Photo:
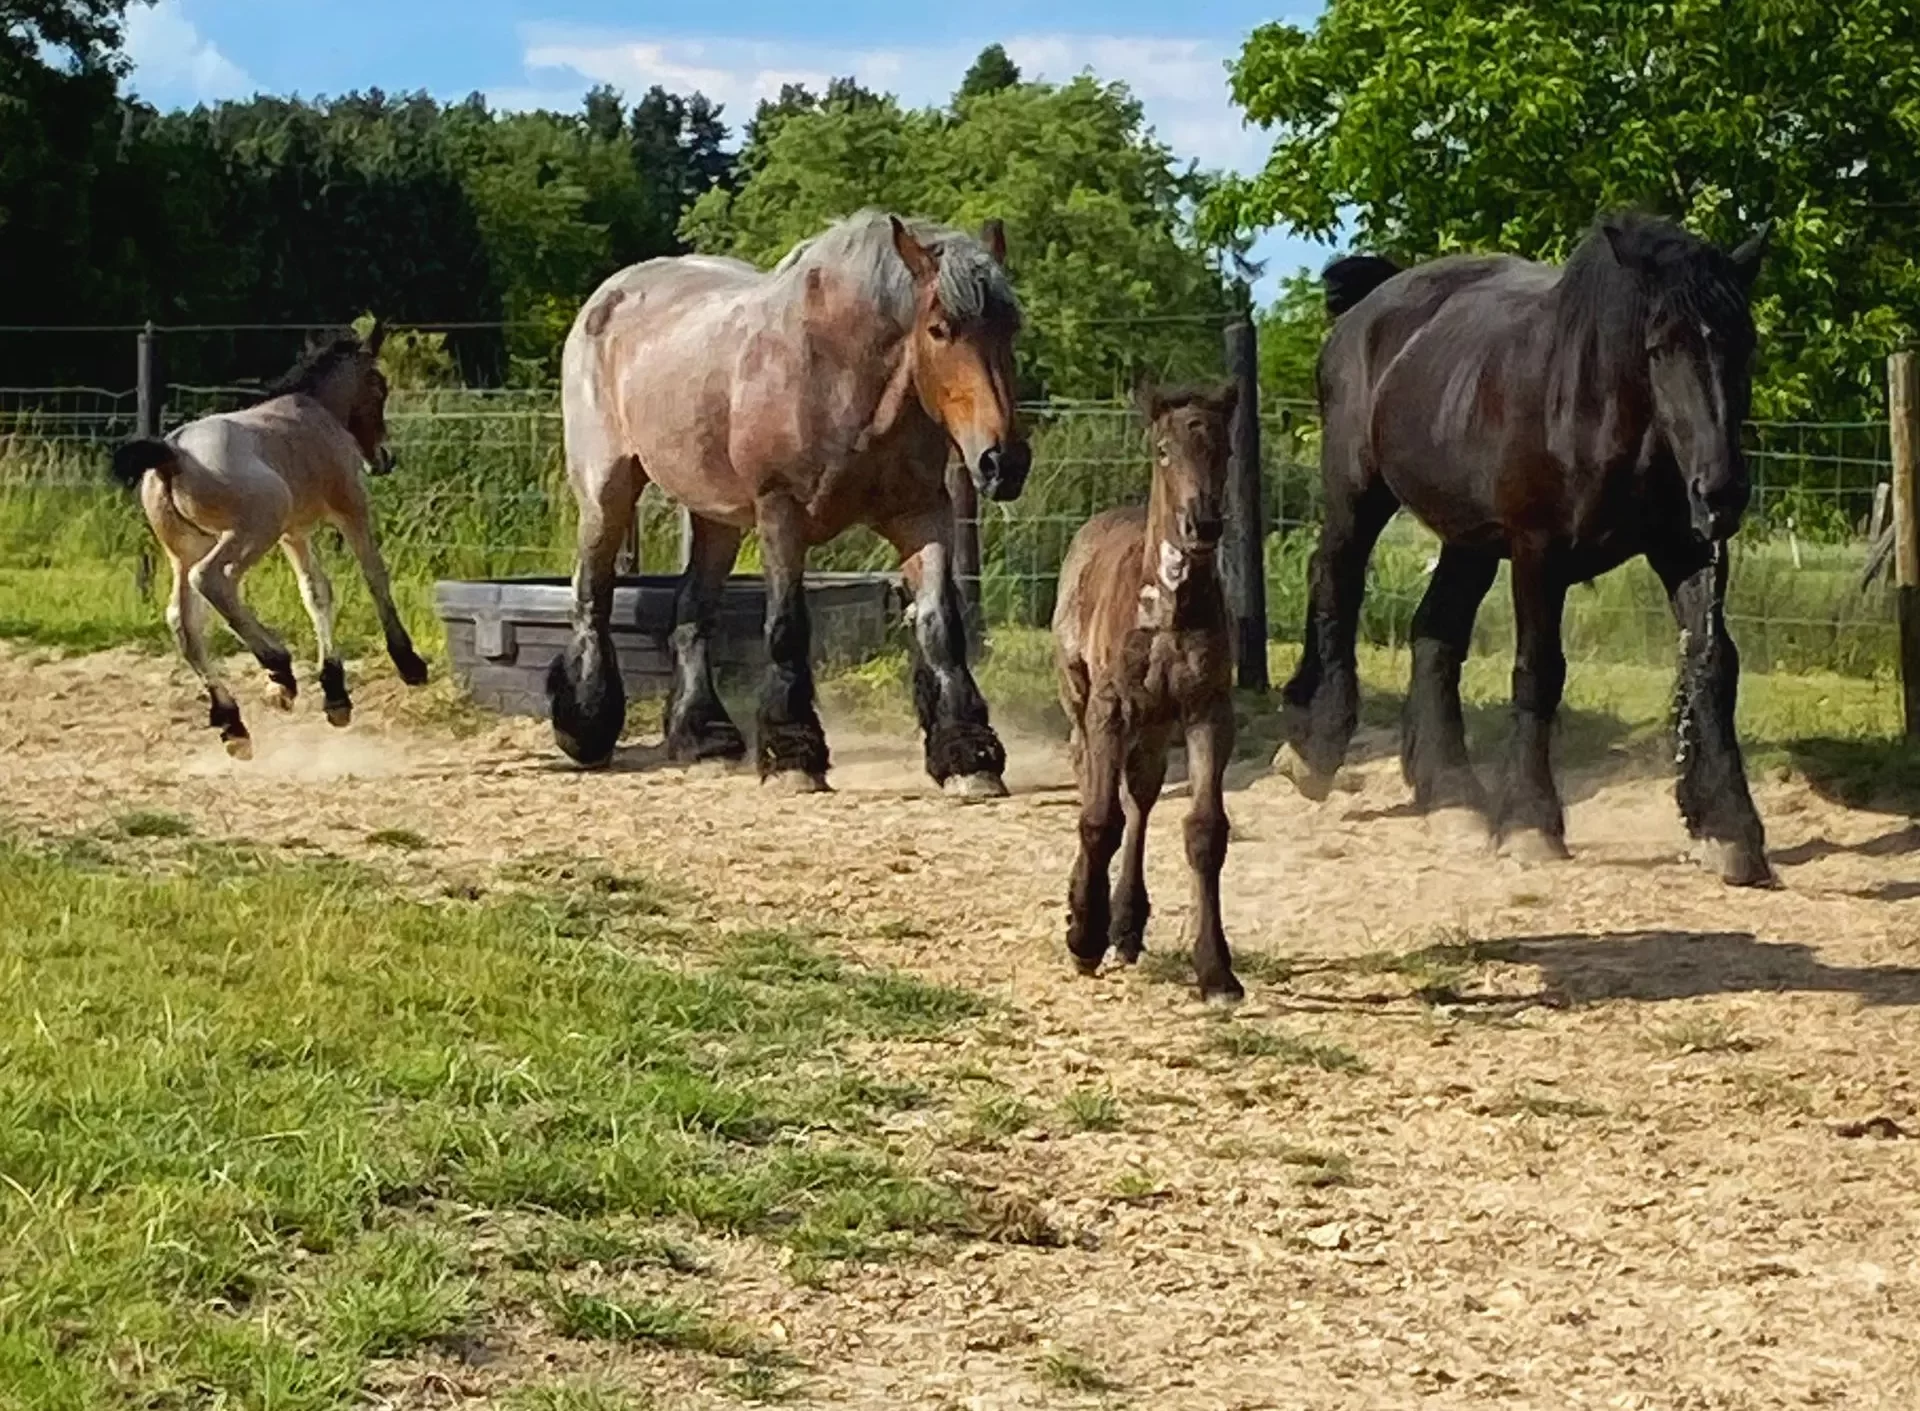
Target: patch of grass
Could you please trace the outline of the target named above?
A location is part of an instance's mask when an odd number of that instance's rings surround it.
[[[653,1404],[649,1398],[627,1391],[613,1389],[589,1382],[557,1386],[522,1389],[509,1394],[503,1403],[504,1411],[644,1411]]]
[[[1690,1054],[1749,1053],[1763,1046],[1763,1042],[1741,1033],[1725,1020],[1710,1013],[1690,1016],[1650,1029],[1646,1037],[1647,1044],[1656,1051],[1677,1056]]]
[[[561,1336],[585,1340],[636,1343],[731,1358],[745,1356],[756,1350],[759,1343],[745,1330],[688,1303],[670,1299],[638,1298],[622,1299],[551,1288],[542,1296],[552,1327]]]
[[[1115,1198],[1124,1202],[1147,1201],[1164,1193],[1165,1187],[1163,1183],[1146,1171],[1134,1169],[1125,1172],[1112,1184],[1111,1191]]]
[[[366,841],[370,846],[384,847],[402,851],[422,851],[432,846],[428,840],[418,832],[405,828],[394,827],[375,830],[367,834]]]
[[[1114,1093],[1109,1089],[1082,1087],[1070,1091],[1062,1101],[1063,1112],[1066,1119],[1075,1129],[1088,1132],[1108,1132],[1118,1130],[1123,1122],[1121,1107]]]
[[[1071,1348],[1056,1347],[1048,1350],[1035,1365],[1035,1376],[1046,1386],[1063,1391],[1082,1394],[1101,1394],[1118,1390],[1118,1384],[1087,1356]]]
[[[609,1221],[555,1219],[543,1222],[509,1249],[507,1259],[511,1267],[529,1272],[550,1273],[591,1265],[612,1273],[643,1267],[658,1267],[689,1275],[705,1272],[705,1265],[696,1252],[685,1245],[649,1228],[629,1228]]]
[[[119,832],[126,837],[140,839],[170,839],[190,836],[194,830],[190,821],[178,815],[161,811],[142,811],[124,813],[115,821]]]
[[[1362,1073],[1368,1071],[1364,1061],[1345,1048],[1310,1038],[1303,1038],[1242,1022],[1218,1021],[1204,1042],[1207,1051],[1233,1058],[1274,1059],[1290,1066],[1311,1067],[1327,1072]]]
[[[720,1383],[729,1396],[749,1404],[763,1405],[776,1404],[789,1400],[798,1393],[799,1387],[789,1375],[785,1364],[781,1359],[765,1356],[752,1356],[729,1369]]]
[[[1294,1182],[1311,1189],[1353,1185],[1351,1159],[1341,1153],[1302,1147],[1287,1147],[1280,1152],[1279,1158],[1282,1163],[1295,1168]]]
[[[1256,950],[1234,950],[1233,967],[1237,976],[1245,982],[1281,986],[1290,982],[1296,973],[1293,961],[1286,957]],[[1190,952],[1184,949],[1152,950],[1143,953],[1139,964],[1140,974],[1154,983],[1192,985],[1195,981]]]
[[[1567,1098],[1534,1090],[1515,1090],[1492,1100],[1480,1108],[1484,1115],[1499,1118],[1523,1115],[1541,1118],[1591,1118],[1605,1115],[1606,1108],[1583,1099]]]
[[[0,1389],[30,1411],[218,1402],[311,1411],[357,1402],[369,1358],[455,1335],[497,1291],[467,1251],[477,1228],[538,1229],[521,1261],[686,1264],[680,1252],[635,1233],[654,1220],[775,1240],[815,1260],[874,1256],[984,1220],[960,1191],[904,1172],[884,1151],[847,1138],[881,1087],[848,1082],[850,1044],[931,1034],[977,1007],[968,998],[810,954],[798,938],[761,938],[756,953],[782,956],[777,979],[695,933],[712,969],[669,968],[611,945],[548,895],[503,896],[465,904],[412,899],[363,870],[319,861],[268,862],[220,878],[136,873],[109,857],[85,861],[0,840],[0,1295]],[[715,1347],[745,1345],[688,1313],[572,1305],[574,1325]]]
[[[993,1092],[974,1101],[969,1116],[969,1133],[974,1142],[991,1143],[1001,1141],[1028,1127],[1033,1121],[1032,1107],[1018,1095],[1010,1092]]]

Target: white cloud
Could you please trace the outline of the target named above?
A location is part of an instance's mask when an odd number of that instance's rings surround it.
[[[736,135],[761,99],[774,97],[785,83],[801,83],[819,92],[835,76],[851,76],[912,106],[945,104],[983,44],[870,47],[731,38],[691,39],[536,23],[522,28],[527,85],[488,94],[502,108],[576,108],[587,85],[609,83],[634,98],[654,84],[682,93],[698,90],[723,106]],[[1230,99],[1226,64],[1239,50],[1232,40],[1040,33],[1000,41],[1026,78],[1062,83],[1083,72],[1128,84],[1158,137],[1180,157],[1196,159],[1206,168],[1256,172],[1270,147],[1266,134],[1245,124]],[[1325,260],[1325,248],[1273,231],[1258,241],[1252,255],[1268,265],[1256,293],[1270,298],[1278,275]]]
[[[144,97],[153,102],[197,103],[250,97],[257,87],[244,71],[201,34],[182,9],[181,0],[159,0],[154,6],[132,5],[125,18],[124,49],[133,66],[132,85]]]

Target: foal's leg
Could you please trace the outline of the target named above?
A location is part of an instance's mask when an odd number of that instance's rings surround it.
[[[1506,778],[1497,818],[1498,831],[1516,855],[1536,860],[1565,857],[1564,812],[1551,772],[1551,733],[1564,687],[1565,663],[1560,639],[1567,581],[1550,561],[1550,547],[1541,541],[1514,543],[1512,581],[1516,621],[1516,656],[1512,680],[1513,734]]]
[[[1089,975],[1096,973],[1111,941],[1109,866],[1121,843],[1124,825],[1119,797],[1125,740],[1117,709],[1111,701],[1094,701],[1083,720],[1078,785],[1080,798],[1079,847],[1070,883],[1067,946],[1080,972]]]
[[[291,655],[284,643],[261,623],[240,597],[239,582],[275,541],[276,535],[231,530],[219,535],[211,551],[188,570],[189,583],[225,620],[265,670],[283,704],[289,704],[298,693]]]
[[[1376,540],[1398,505],[1390,490],[1378,479],[1356,487],[1343,485],[1329,495],[1319,544],[1309,566],[1310,622],[1302,662],[1285,689],[1287,743],[1275,763],[1307,797],[1317,801],[1326,798],[1358,723],[1358,687],[1355,645],[1367,565]]]
[[[710,642],[718,620],[726,580],[733,567],[743,535],[742,530],[694,516],[689,559],[676,596],[676,624],[673,634],[674,672],[666,713],[666,737],[670,757],[677,760],[742,759],[746,751],[744,739],[728,714],[716,690],[710,656]]]
[[[1144,949],[1144,936],[1151,909],[1144,877],[1144,852],[1149,815],[1160,795],[1166,775],[1168,742],[1165,731],[1155,730],[1135,739],[1126,756],[1122,797],[1125,822],[1120,851],[1119,869],[1112,893],[1111,944],[1123,963],[1134,964]]]
[[[1774,880],[1766,857],[1763,828],[1751,798],[1734,724],[1739,668],[1738,652],[1724,621],[1724,597],[1728,566],[1724,547],[1717,555],[1704,544],[1695,543],[1648,554],[1665,585],[1680,629],[1681,663],[1676,692],[1676,761],[1680,772],[1675,795],[1690,835],[1705,844],[1706,863],[1731,885],[1759,885]]]
[[[1484,817],[1487,806],[1485,793],[1473,772],[1466,745],[1459,685],[1477,611],[1495,577],[1499,560],[1491,553],[1446,545],[1415,615],[1412,632],[1412,677],[1403,717],[1402,768],[1421,812],[1464,808]]]
[[[200,678],[208,691],[210,706],[209,725],[218,729],[228,754],[240,759],[251,758],[252,744],[237,703],[228,687],[217,677],[208,652],[205,637],[205,603],[193,587],[188,569],[169,545],[169,558],[172,568],[172,585],[165,615],[181,655]]]
[[[576,464],[572,479],[579,514],[577,563],[573,581],[572,636],[567,647],[551,664],[546,681],[555,741],[573,761],[591,769],[609,762],[625,722],[625,694],[610,626],[617,558],[629,532],[644,479],[632,457],[618,457],[584,472]]]
[[[758,767],[762,780],[777,776],[800,792],[824,791],[830,760],[824,731],[817,714],[811,660],[810,622],[804,590],[806,544],[804,510],[790,495],[776,492],[759,498],[757,513],[766,587],[766,642],[769,661],[758,724]]]
[[[310,536],[302,535],[283,537],[282,546],[292,568],[315,631],[325,714],[329,724],[342,728],[351,722],[352,709],[342,663],[336,654],[333,635],[335,606],[330,582],[314,551]]]
[[[342,535],[359,565],[380,619],[386,649],[402,680],[410,687],[426,684],[429,673],[427,663],[417,654],[409,634],[394,605],[388,571],[374,537],[370,505],[363,493],[337,521]]]
[[[1186,850],[1193,881],[1193,963],[1202,999],[1227,1003],[1241,998],[1245,992],[1232,970],[1230,950],[1223,929],[1220,902],[1220,880],[1229,842],[1229,823],[1225,809],[1223,779],[1231,755],[1235,731],[1231,699],[1224,698],[1186,724],[1186,737],[1192,805],[1184,826]]]
[[[964,603],[952,571],[953,510],[944,498],[939,508],[887,526],[885,532],[901,554],[904,578],[914,595],[915,650],[913,668],[913,695],[923,736],[927,772],[940,786],[961,797],[1004,796],[1005,749],[990,725],[988,707],[968,667]]]

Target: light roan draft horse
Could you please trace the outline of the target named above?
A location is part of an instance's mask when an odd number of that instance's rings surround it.
[[[207,686],[211,721],[232,756],[250,757],[251,739],[231,690],[216,675],[207,650],[204,607],[211,603],[266,671],[271,704],[290,709],[298,691],[290,653],[282,641],[261,623],[240,596],[242,577],[278,542],[291,564],[316,634],[324,711],[330,724],[345,727],[353,715],[343,664],[335,651],[333,590],[311,542],[315,528],[335,525],[361,567],[381,621],[387,650],[404,682],[421,686],[429,676],[393,603],[387,568],[376,543],[364,472],[388,473],[394,466],[384,414],[388,388],[377,362],[385,327],[377,322],[365,343],[351,333],[315,346],[251,407],[202,417],[161,438],[136,438],[117,447],[111,467],[115,478],[138,493],[149,522],[173,569],[166,615],[180,652]]]
[[[716,693],[709,651],[723,589],[746,529],[758,530],[767,594],[765,630],[769,664],[758,717],[757,770],[803,789],[824,789],[830,754],[815,707],[803,573],[807,551],[859,523],[874,527],[897,548],[914,602],[913,689],[929,775],[954,794],[1001,795],[1006,755],[968,666],[964,610],[953,572],[954,508],[944,481],[950,451],[957,449],[983,496],[1010,501],[1022,490],[1031,456],[1017,417],[1012,346],[1019,323],[998,222],[977,238],[929,223],[867,210],[800,244],[769,273],[732,259],[691,256],[646,261],[609,278],[583,306],[563,350],[563,400],[568,471],[580,518],[572,642],[550,668],[548,687],[557,744],[583,766],[608,762],[624,722],[624,694],[609,628],[616,558],[649,480],[691,513],[692,546],[677,598],[666,736],[673,759],[744,758],[746,744]]]
[[[1080,797],[1080,845],[1070,885],[1067,946],[1078,968],[1091,975],[1111,947],[1128,965],[1140,957],[1150,907],[1144,876],[1146,822],[1164,783],[1168,750],[1177,732],[1185,737],[1192,801],[1184,832],[1193,883],[1192,956],[1200,994],[1211,1002],[1241,998],[1220,916],[1220,878],[1229,842],[1222,781],[1234,741],[1232,623],[1215,557],[1223,532],[1229,428],[1239,389],[1231,382],[1217,389],[1143,390],[1139,397],[1155,459],[1148,506],[1109,510],[1080,528],[1063,563],[1053,622],[1061,701],[1070,725],[1070,750]],[[1118,851],[1120,874],[1110,893],[1107,868]]]
[[[1310,608],[1301,663],[1284,690],[1288,742],[1278,762],[1308,797],[1324,798],[1357,724],[1355,634],[1368,557],[1383,526],[1404,505],[1440,537],[1443,547],[1413,624],[1413,675],[1403,723],[1402,765],[1420,811],[1463,807],[1484,819],[1488,804],[1467,757],[1458,682],[1476,614],[1503,557],[1511,557],[1516,626],[1511,756],[1491,822],[1504,844],[1523,855],[1565,857],[1563,808],[1550,769],[1550,735],[1566,676],[1560,629],[1567,590],[1642,554],[1662,580],[1680,627],[1682,659],[1676,694],[1678,803],[1686,825],[1727,883],[1750,886],[1772,879],[1734,728],[1739,657],[1724,620],[1727,550],[1751,493],[1741,442],[1756,337],[1749,306],[1768,231],[1726,252],[1661,219],[1631,213],[1600,221],[1561,268],[1493,254],[1445,257],[1405,270],[1370,254],[1333,262],[1323,276],[1334,324],[1318,364],[1325,519],[1310,569]]]

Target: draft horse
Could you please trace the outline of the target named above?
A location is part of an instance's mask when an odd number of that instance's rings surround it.
[[[1202,997],[1228,1002],[1242,997],[1220,917],[1220,878],[1229,842],[1222,781],[1234,742],[1232,626],[1215,556],[1223,531],[1229,432],[1238,386],[1228,383],[1216,389],[1143,389],[1139,396],[1155,463],[1148,505],[1105,511],[1078,530],[1063,564],[1053,623],[1061,701],[1070,724],[1070,752],[1080,796],[1080,843],[1069,892],[1068,950],[1083,973],[1095,973],[1110,947],[1129,965],[1140,957],[1150,907],[1143,871],[1146,824],[1164,783],[1168,751],[1176,732],[1185,736],[1192,793],[1184,840],[1193,882],[1193,963]],[[1120,853],[1119,879],[1109,895],[1108,868],[1116,852]]]
[[[691,513],[691,553],[678,590],[666,737],[672,759],[743,759],[747,748],[715,689],[709,649],[725,582],[747,529],[758,530],[767,593],[765,627],[769,663],[758,714],[758,774],[806,790],[825,789],[830,755],[816,708],[803,573],[807,551],[857,524],[873,526],[897,549],[914,603],[913,689],[929,775],[956,795],[1002,795],[1005,753],[968,665],[964,610],[953,571],[954,509],[944,478],[950,452],[956,448],[984,497],[1006,501],[1021,493],[1031,457],[1017,414],[1013,353],[1020,315],[1005,269],[1004,233],[995,221],[978,238],[920,220],[863,210],[795,248],[769,273],[732,259],[691,256],[648,260],[610,277],[583,306],[563,349],[563,401],[568,477],[580,511],[572,639],[548,672],[552,723],[559,748],[583,766],[608,762],[624,723],[624,693],[609,629],[616,557],[649,480]]]
[[[270,704],[291,709],[298,690],[289,650],[244,603],[239,589],[244,576],[278,541],[291,565],[316,634],[324,712],[329,723],[344,728],[353,716],[343,663],[335,653],[333,590],[311,542],[315,528],[334,524],[359,564],[380,617],[388,653],[406,684],[424,685],[429,673],[394,605],[386,566],[375,539],[365,473],[386,474],[394,467],[385,418],[388,385],[377,364],[385,327],[377,322],[365,342],[350,333],[311,347],[293,369],[266,389],[254,406],[198,418],[162,438],[134,438],[115,449],[113,477],[138,494],[149,524],[172,565],[172,586],[165,613],[179,650],[207,687],[212,725],[235,758],[251,757],[251,738],[232,692],[216,674],[207,651],[204,607],[212,604],[268,674]]]
[[[1443,546],[1413,624],[1413,676],[1403,723],[1401,762],[1421,812],[1462,807],[1486,823],[1490,809],[1466,751],[1458,682],[1476,614],[1503,558],[1511,558],[1516,630],[1510,761],[1489,821],[1502,844],[1519,855],[1565,857],[1563,807],[1550,770],[1550,734],[1566,676],[1560,629],[1567,590],[1642,554],[1664,583],[1680,630],[1682,660],[1677,688],[1677,801],[1688,829],[1729,884],[1756,885],[1772,878],[1734,727],[1739,658],[1724,618],[1728,538],[1738,529],[1751,489],[1741,443],[1756,337],[1749,299],[1766,245],[1767,227],[1729,253],[1659,218],[1631,212],[1598,221],[1562,268],[1484,253],[1441,258],[1403,270],[1372,254],[1335,261],[1322,276],[1333,325],[1318,362],[1325,520],[1310,567],[1310,603],[1302,661],[1283,692],[1287,742],[1277,763],[1309,798],[1324,799],[1357,724],[1356,628],[1369,554],[1388,519],[1403,506],[1438,534]]]

